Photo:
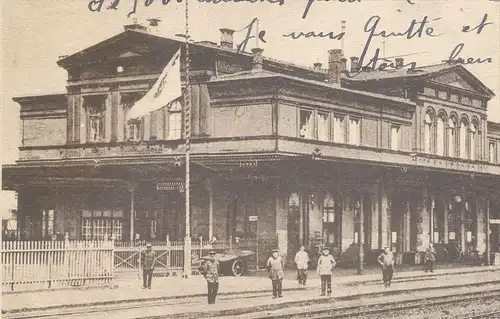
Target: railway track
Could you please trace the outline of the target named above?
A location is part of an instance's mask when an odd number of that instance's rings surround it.
[[[277,315],[275,314],[267,316],[253,317],[253,319],[287,319],[304,318],[315,319],[338,318],[372,318],[375,316],[390,313],[404,312],[408,310],[422,307],[431,308],[446,305],[451,305],[460,303],[475,302],[482,300],[495,299],[500,301],[500,289],[487,290],[489,291],[467,293],[450,295],[438,297],[430,297],[420,298],[404,301],[380,303],[376,303],[368,305],[358,306],[353,306],[341,308],[333,307],[329,309],[323,309],[316,311],[306,311],[298,313]],[[463,318],[500,318],[500,310],[487,313],[474,315],[468,315]]]
[[[258,293],[230,296],[222,296],[218,300],[222,303],[227,303],[226,310],[210,311],[195,311],[206,302],[206,297],[197,297],[181,299],[138,302],[123,304],[103,305],[62,309],[54,309],[47,311],[32,311],[8,313],[4,314],[4,318],[17,319],[45,318],[49,319],[64,318],[97,318],[108,317],[111,313],[114,318],[200,318],[230,316],[249,316],[257,318],[339,318],[362,316],[390,311],[409,309],[421,306],[423,303],[439,305],[454,302],[450,298],[462,298],[458,301],[470,300],[480,298],[500,298],[500,289],[494,289],[500,286],[500,280],[489,281],[405,290],[382,291],[335,298],[336,303],[331,304],[332,299],[319,299],[313,296],[306,300],[290,300],[282,303],[264,304],[269,301],[269,293]],[[407,302],[373,303],[369,306],[361,306],[338,308],[339,304],[352,300],[372,301],[378,298],[385,299],[410,292],[426,293],[444,291],[461,288],[466,290],[475,289],[475,292],[453,296],[414,299]],[[292,314],[255,316],[255,307],[241,306],[235,301],[246,301],[255,300],[254,304],[262,304],[261,311],[282,311],[292,307],[311,305],[321,306],[323,310],[315,311],[299,311]],[[181,312],[173,313],[168,310],[172,307],[184,307],[189,313]],[[154,308],[154,313],[148,314],[141,310]],[[484,292],[489,286],[493,289]],[[337,309],[332,307],[337,304]]]

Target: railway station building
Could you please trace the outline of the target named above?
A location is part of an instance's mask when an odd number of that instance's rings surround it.
[[[301,66],[265,57],[261,48],[239,53],[235,47],[232,30],[222,28],[220,44],[207,41],[195,42],[190,46],[191,64],[191,228],[193,237],[229,239],[234,237],[268,239],[290,260],[302,243],[311,250],[319,244],[331,246],[338,256],[362,241],[366,254],[388,245],[397,253],[423,252],[430,243],[456,244],[459,249],[500,250],[500,201],[500,124],[487,121],[488,102],[495,94],[462,65],[443,64],[387,71],[360,70],[356,56],[347,60],[341,50],[330,50],[323,55],[327,65]],[[101,240],[110,235],[120,241],[130,241],[138,234],[142,238],[184,240],[184,116],[182,99],[137,120],[126,121],[127,112],[152,86],[173,54],[181,47],[181,55],[185,54],[183,41],[159,36],[134,23],[115,36],[56,62],[69,73],[64,93],[14,97],[20,106],[21,140],[17,164],[3,166],[3,189],[17,191],[20,239],[36,240],[67,234],[70,239]],[[181,63],[181,80],[187,78]]]

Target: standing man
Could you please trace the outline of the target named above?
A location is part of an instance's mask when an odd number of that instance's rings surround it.
[[[155,253],[152,249],[152,245],[149,242],[146,246],[146,250],[141,253],[141,260],[143,271],[143,289],[147,289],[145,288],[151,289],[151,285],[154,268],[156,258],[155,257]]]
[[[202,267],[202,273],[206,280],[207,280],[207,284],[208,292],[207,291],[208,304],[215,304],[216,297],[218,292],[219,284],[219,268],[220,270],[219,261],[215,258],[216,252],[212,249],[209,253],[209,258],[205,262]]]
[[[305,250],[305,249],[304,245],[301,245],[300,250],[296,253],[295,258],[294,260],[297,268],[297,276],[299,284],[306,286],[307,277],[307,273],[309,258],[308,254]]]
[[[425,259],[426,267],[425,272],[428,272],[429,270],[432,272],[434,272],[434,267],[436,260],[436,251],[434,247],[433,248],[433,243],[431,243],[430,242],[429,247],[426,251],[425,255]]]
[[[320,276],[321,280],[321,296],[325,296],[325,290],[330,297],[332,291],[332,286],[331,281],[332,275],[331,270],[336,266],[336,262],[334,258],[330,253],[329,248],[324,247],[322,251],[322,255],[318,258],[317,272]]]
[[[393,275],[394,267],[394,256],[392,252],[393,251],[390,251],[388,246],[384,246],[384,251],[377,259],[379,263],[382,267],[383,280],[385,288],[390,287]]]
[[[269,272],[269,277],[272,281],[273,293],[273,299],[279,297],[279,298],[283,297],[282,292],[282,284],[284,272],[283,271],[283,261],[279,254],[279,249],[272,249],[272,256],[268,260],[266,265]]]

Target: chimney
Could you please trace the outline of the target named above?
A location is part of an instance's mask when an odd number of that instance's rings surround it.
[[[220,46],[223,47],[232,49],[233,47],[233,42],[234,44],[233,38],[234,30],[226,28],[219,29],[221,36]]]
[[[402,58],[396,58],[395,60],[396,64],[396,68],[403,68],[404,63],[404,59]]]
[[[257,72],[262,70],[263,68],[263,58],[262,54],[263,50],[262,48],[254,48],[251,50],[253,54],[252,66],[252,70]]]
[[[343,54],[341,49],[331,49],[333,50],[328,50],[329,55],[328,70],[328,82],[334,84],[340,84],[341,74],[343,70],[342,69],[343,65],[342,64],[346,62],[344,61],[343,63]]]
[[[133,24],[123,26],[125,31],[130,30],[138,31],[147,32],[147,27],[140,24],[140,23],[139,24],[135,18]]]
[[[152,19],[147,19],[148,23],[149,21],[149,29],[151,33],[155,33],[158,34],[159,32],[159,22],[161,22],[162,21],[158,18],[150,18]]]
[[[313,64],[313,69],[316,71],[320,71],[322,66],[322,63],[317,62]]]
[[[352,57],[350,58],[351,62],[351,66],[350,71],[353,72],[358,72],[359,70],[359,58],[357,57]]]

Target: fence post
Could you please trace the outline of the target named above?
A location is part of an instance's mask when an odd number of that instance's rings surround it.
[[[111,277],[109,282],[110,284],[111,285],[114,278],[114,267],[115,249],[115,240],[116,238],[114,234],[113,234],[111,238],[111,252],[110,265]]]
[[[232,251],[232,234],[229,238],[229,250]]]
[[[52,257],[53,257],[51,253],[48,253],[48,265],[49,271],[48,286],[49,290],[51,288],[52,276]],[[44,242],[44,244],[45,248],[50,247],[55,248],[53,247],[57,247],[57,245],[55,246],[51,243],[54,243],[54,242],[50,242],[50,243]]]
[[[14,254],[11,254],[12,265],[11,276],[12,277],[11,290],[12,291],[14,290],[14,286],[15,272],[15,257],[14,259],[16,253],[12,253]],[[17,244],[19,242],[13,242]],[[11,249],[13,246],[15,245],[11,245]]]
[[[171,256],[170,241],[170,237],[167,233],[166,237],[166,241],[167,257],[167,268],[170,268],[171,266]]]

